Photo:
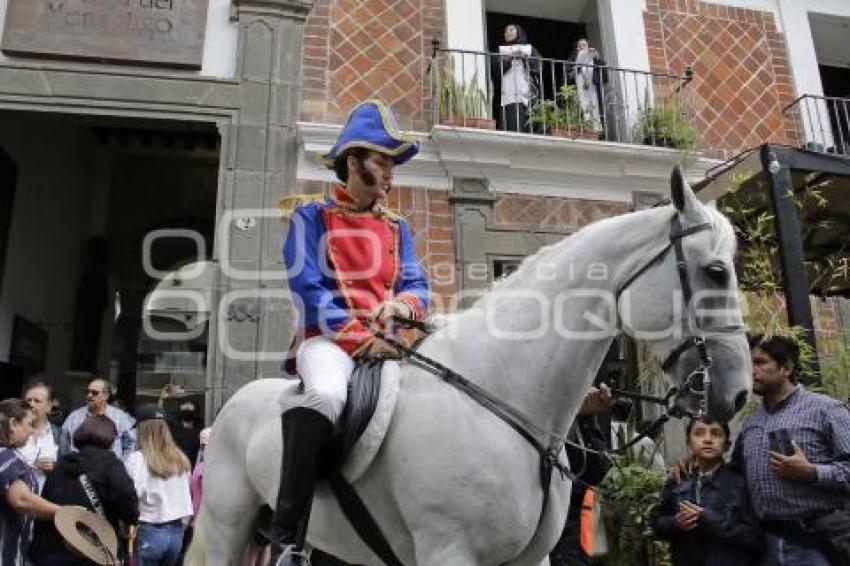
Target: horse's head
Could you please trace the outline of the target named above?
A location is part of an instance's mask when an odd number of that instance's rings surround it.
[[[679,388],[676,406],[687,413],[696,414],[704,408],[712,418],[726,422],[745,404],[751,376],[750,356],[741,314],[734,263],[735,237],[730,223],[717,210],[700,204],[677,166],[671,177],[671,192],[674,210],[664,240],[659,241],[657,249],[630,273],[621,288],[620,312],[624,330],[650,347]]]

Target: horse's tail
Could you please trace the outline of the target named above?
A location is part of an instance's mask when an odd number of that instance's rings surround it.
[[[184,558],[184,566],[205,566],[206,562],[206,548],[203,521],[206,512],[203,505],[195,520],[192,538],[190,545]]]

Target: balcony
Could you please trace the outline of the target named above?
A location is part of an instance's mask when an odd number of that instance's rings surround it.
[[[442,49],[435,45],[430,68],[431,75],[432,125],[501,130],[511,132],[577,139],[663,147],[689,151],[695,148],[696,133],[692,125],[689,85],[692,78],[691,71],[683,76],[655,73],[532,56],[522,53],[505,54]]]
[[[797,139],[801,141],[805,149],[816,152],[850,156],[850,99],[844,98],[817,96],[806,94],[798,98],[783,110],[783,115],[792,120],[795,128]]]
[[[653,73],[544,58],[533,57],[535,94],[528,117],[521,117],[515,107],[513,117],[501,106],[502,88],[492,73],[501,63],[500,54],[442,49],[435,45],[425,88],[429,95],[427,131],[412,132],[422,146],[416,158],[396,172],[395,183],[404,186],[452,189],[459,179],[485,179],[489,196],[507,193],[630,203],[656,201],[668,191],[670,170],[683,160],[692,183],[703,178],[706,171],[720,163],[696,152],[684,161],[682,150],[694,150],[697,136],[692,125],[691,73],[682,76]],[[339,135],[341,124],[298,122],[298,177],[303,179],[333,182],[333,173],[319,165],[319,157],[329,150]],[[577,75],[600,76],[592,91],[597,95],[595,107],[587,108],[587,97],[580,94]]]

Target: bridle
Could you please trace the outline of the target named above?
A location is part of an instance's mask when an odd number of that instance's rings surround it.
[[[665,414],[679,418],[686,416],[701,418],[707,414],[709,393],[710,395],[712,359],[707,349],[705,337],[697,328],[697,332],[687,338],[671,351],[661,365],[662,370],[667,374],[677,364],[682,355],[694,348],[698,351],[699,362],[696,368],[690,372],[680,388],[672,388],[664,398],[667,409]],[[685,237],[710,229],[712,224],[706,222],[683,228],[678,213],[671,220],[671,224],[668,243],[637,270],[625,280],[616,293],[617,305],[621,295],[651,267],[662,260],[672,248],[674,252],[677,272],[686,309],[691,303],[693,292],[688,270],[688,264],[684,252],[682,241]],[[698,397],[698,407],[696,415],[675,405],[675,400],[689,394],[693,394]],[[669,404],[671,397],[674,402]],[[658,399],[645,399],[652,401]]]

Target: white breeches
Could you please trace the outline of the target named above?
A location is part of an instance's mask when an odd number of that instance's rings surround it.
[[[299,405],[316,410],[328,418],[335,425],[341,416],[347,397],[348,383],[355,363],[346,352],[326,336],[317,336],[305,340],[298,349],[296,356],[297,367],[304,384],[304,394]]]

